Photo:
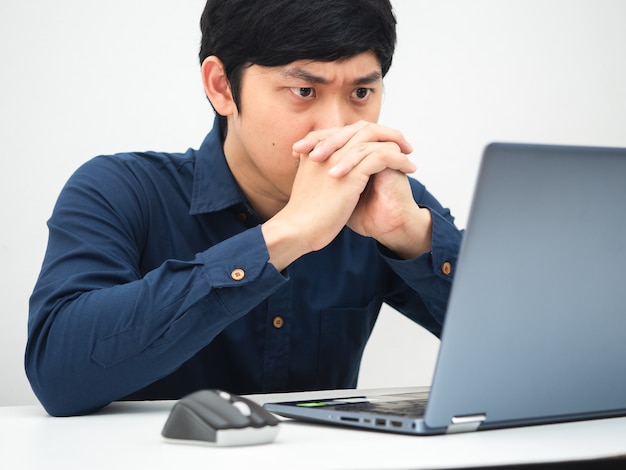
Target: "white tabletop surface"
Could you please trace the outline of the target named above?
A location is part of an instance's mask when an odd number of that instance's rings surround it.
[[[128,402],[114,403],[98,413],[82,417],[60,418],[49,417],[40,406],[0,407],[0,469],[41,469],[240,469],[269,468],[280,469],[402,469],[463,467],[518,463],[564,461],[626,455],[626,418],[619,418],[450,435],[421,437],[356,430],[288,421],[283,422],[277,438],[272,444],[229,448],[165,442],[160,433],[174,402]],[[258,402],[283,400],[286,394],[251,396]],[[306,398],[307,394],[299,394],[296,398]],[[338,394],[353,394],[345,391]]]

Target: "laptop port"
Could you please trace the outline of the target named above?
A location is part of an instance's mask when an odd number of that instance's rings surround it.
[[[378,418],[378,419],[375,420],[375,424],[378,426],[382,426],[385,427],[386,425],[386,421],[387,420]]]
[[[343,416],[339,418],[341,419],[339,420],[343,421],[354,422],[359,422],[359,420],[358,418]]]
[[[402,422],[393,420],[391,421],[390,422],[391,426],[395,428],[401,428],[402,426]]]

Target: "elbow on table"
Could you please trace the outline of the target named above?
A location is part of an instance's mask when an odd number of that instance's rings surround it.
[[[49,371],[45,371],[29,362],[27,357],[25,364],[25,370],[32,389],[40,403],[48,414],[55,417],[64,417],[84,415],[89,414],[107,405],[108,403],[97,404],[91,403],[84,398],[85,394],[86,380],[80,377],[75,377],[71,378]]]
[[[65,417],[78,416],[90,414],[106,406],[105,404],[95,406],[86,404],[82,402],[75,400],[68,394],[58,388],[50,387],[37,390],[33,387],[36,396],[46,412],[51,416],[56,417]]]

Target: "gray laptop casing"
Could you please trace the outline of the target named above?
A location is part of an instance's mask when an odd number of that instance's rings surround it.
[[[456,271],[428,405],[423,420],[416,420],[411,427],[417,434],[433,434],[626,415],[626,149],[495,143],[485,149]],[[314,413],[323,413],[322,407],[302,410],[306,419],[318,419]],[[277,412],[294,416],[289,410],[273,408]],[[318,417],[338,423],[338,418]],[[349,425],[360,425],[352,419]]]

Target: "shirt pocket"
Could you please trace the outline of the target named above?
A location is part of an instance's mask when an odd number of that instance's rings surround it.
[[[374,298],[364,307],[331,308],[320,311],[320,325],[319,348],[316,377],[316,388],[320,389],[343,388],[351,388],[356,387],[362,355],[379,313],[382,302],[378,298]]]

